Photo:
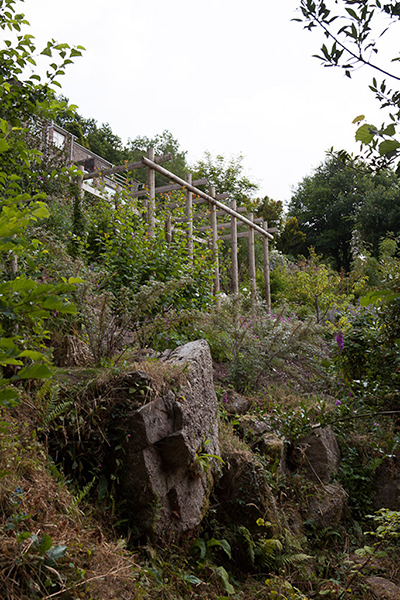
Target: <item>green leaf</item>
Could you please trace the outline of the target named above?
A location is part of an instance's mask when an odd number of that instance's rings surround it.
[[[18,379],[45,379],[50,377],[52,373],[50,369],[47,365],[39,363],[41,364],[37,364],[29,365],[21,370],[17,375]]]
[[[50,213],[46,206],[42,204],[43,205],[39,206],[32,211],[32,216],[39,218],[48,218],[50,215]]]
[[[397,293],[390,290],[379,290],[377,291],[371,292],[367,294],[359,299],[360,305],[364,307],[368,306],[372,304],[377,304],[382,301],[390,302],[400,297],[400,293]]]
[[[11,388],[5,388],[7,389],[0,390],[0,406],[12,407],[16,405],[17,404],[19,399],[19,395],[17,391]]]
[[[348,13],[351,16],[358,21],[359,19],[358,15],[357,14],[353,9],[345,7],[345,9]]]
[[[383,135],[392,136],[395,134],[395,125],[393,124],[389,124],[385,129],[381,131],[382,136]]]
[[[195,547],[199,548],[200,552],[200,560],[202,560],[205,558],[206,554],[206,546],[205,542],[203,538],[198,538],[194,544],[194,548]]]
[[[47,556],[50,561],[54,561],[55,562],[59,559],[65,556],[66,551],[68,546],[64,545],[57,545],[52,547],[47,551]]]
[[[44,360],[45,356],[41,353],[37,351],[29,350],[24,350],[24,351],[20,353],[18,357],[21,358],[29,358],[33,360],[34,361]]]
[[[10,285],[13,291],[22,291],[31,290],[35,288],[37,284],[32,280],[21,277],[16,279],[10,283]]]
[[[386,140],[379,144],[379,152],[381,156],[394,152],[399,148],[400,148],[400,144],[398,141],[394,140]]]
[[[376,129],[373,125],[365,124],[363,125],[357,129],[355,137],[356,141],[360,141],[364,144],[366,145],[370,144],[374,137],[376,133]]]
[[[223,539],[221,540],[217,540],[213,538],[207,542],[207,547],[210,547],[217,546],[222,548],[230,559],[232,558],[231,553],[231,549],[230,545],[227,540]]]
[[[19,544],[23,542],[29,538],[31,537],[31,532],[24,532],[17,535],[17,541]]]
[[[235,592],[234,588],[229,581],[229,576],[227,572],[224,567],[220,566],[221,567],[217,567],[216,571],[218,572],[221,578],[223,587],[227,593],[233,595]]]
[[[53,545],[52,539],[49,535],[45,533],[42,538],[38,547],[39,552],[42,557]]]
[[[8,150],[9,146],[5,138],[1,137],[0,140],[0,153],[5,151]]]
[[[202,580],[193,575],[189,575],[185,574],[183,576],[183,580],[184,580],[195,585],[198,585],[202,583]]]

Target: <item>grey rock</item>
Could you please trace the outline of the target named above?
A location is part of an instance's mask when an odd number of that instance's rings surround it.
[[[400,460],[395,458],[386,458],[377,469],[374,477],[373,486],[373,504],[372,506],[374,511],[384,508],[395,511],[400,511]]]
[[[245,414],[249,410],[251,403],[249,399],[239,394],[232,390],[228,390],[226,393],[226,401],[225,406],[228,413],[234,415],[236,414],[241,415]]]
[[[114,427],[126,439],[129,435],[129,441],[124,458],[124,468],[120,478],[119,492],[130,524],[137,527],[140,532],[156,534],[159,539],[169,540],[178,539],[181,534],[196,527],[204,515],[212,485],[212,472],[218,468],[210,458],[210,468],[207,472],[198,467],[197,453],[219,455],[217,412],[218,408],[213,383],[212,361],[207,341],[199,340],[178,348],[172,352],[166,362],[171,364],[184,363],[187,367],[187,380],[181,389],[173,394],[171,390],[164,396],[151,401],[137,409],[127,410]],[[209,441],[204,448],[205,440]]]
[[[261,454],[262,454],[272,462],[280,463],[283,458],[284,454],[284,440],[278,437],[275,433],[271,432],[267,432],[262,434],[258,443],[257,448]]]
[[[272,430],[267,418],[261,418],[254,415],[245,415],[240,418],[239,425],[239,432],[241,436],[247,440],[254,441],[260,437],[263,433],[268,432]]]
[[[400,600],[400,587],[396,585],[391,581],[384,578],[378,577],[367,577],[366,581],[370,587],[371,590],[378,600]]]
[[[221,519],[233,523],[243,525],[254,533],[260,531],[256,521],[261,518],[272,523],[271,535],[276,534],[281,528],[280,520],[274,497],[267,481],[267,477],[264,469],[251,452],[243,450],[234,450],[222,456],[225,462],[223,474],[216,487],[215,491],[219,504],[219,515]]]
[[[328,484],[319,486],[319,489],[315,491],[307,511],[307,519],[312,521],[317,529],[324,529],[328,527],[336,527],[340,522],[345,512],[347,504],[347,494],[341,485],[337,484]]]
[[[336,437],[330,426],[323,428],[319,427],[314,429],[313,433],[301,439],[296,446],[296,449],[302,457],[301,464],[305,469],[312,480],[323,482],[328,482],[337,471],[340,464],[340,452]]]

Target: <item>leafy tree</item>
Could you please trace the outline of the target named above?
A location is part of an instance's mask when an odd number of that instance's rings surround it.
[[[38,220],[49,216],[43,193],[37,193],[37,180],[34,167],[40,162],[42,155],[40,150],[32,148],[27,141],[31,134],[31,129],[38,120],[54,118],[59,110],[66,106],[55,99],[54,86],[59,85],[58,79],[74,56],[81,56],[81,49],[50,41],[40,53],[57,61],[49,65],[44,83],[36,72],[23,79],[28,66],[35,66],[34,58],[36,47],[32,36],[21,32],[24,26],[29,25],[23,15],[16,12],[16,0],[4,0],[0,6],[0,30],[9,30],[13,39],[4,41],[0,49],[0,258],[3,280],[0,286],[0,405],[10,404],[19,397],[13,385],[18,380],[47,377],[50,373],[43,343],[45,337],[44,320],[53,312],[75,312],[74,306],[66,299],[65,294],[71,291],[73,281],[56,285],[41,283],[35,278],[36,267],[31,255],[40,247],[39,241],[28,237],[28,227]]]
[[[259,206],[257,210],[257,215],[262,217],[267,222],[269,227],[276,227],[281,228],[283,221],[283,202],[279,200],[276,201],[266,195],[263,200],[259,200]]]
[[[218,155],[214,158],[208,150],[204,155],[203,159],[199,161],[193,166],[194,178],[201,178],[206,177],[211,185],[215,186],[217,193],[227,192],[239,202],[251,199],[258,188],[258,185],[251,181],[248,177],[243,174],[243,156],[241,155],[227,159],[223,155]]]
[[[162,155],[170,153],[174,156],[170,162],[165,163],[165,167],[183,179],[185,178],[185,173],[189,170],[186,158],[186,151],[181,150],[179,142],[168,130],[164,130],[161,134],[157,134],[152,139],[145,136],[139,136],[132,140],[129,140],[124,152],[124,159],[133,162],[139,160],[142,156],[147,154],[148,148],[153,147],[156,155]],[[135,178],[140,182],[147,183],[146,176],[146,172],[143,168],[142,170],[135,172]],[[156,172],[156,186],[164,185],[170,182],[163,176]]]
[[[71,113],[69,110],[59,112],[56,123],[74,135],[82,146],[86,147],[103,158],[116,165],[122,164],[125,158],[123,146],[121,138],[114,133],[111,127],[107,122],[98,127],[97,121],[92,118],[86,118],[75,112]],[[65,102],[69,101],[61,95],[60,99]]]
[[[398,28],[400,17],[400,4],[395,0],[335,0],[301,0],[299,7],[300,16],[297,20],[304,23],[304,28],[310,31],[317,27],[322,30],[328,41],[321,46],[321,52],[318,56],[324,66],[342,68],[348,77],[352,77],[355,70],[361,66],[370,67],[376,74],[370,86],[382,108],[388,109],[390,124],[378,127],[367,122],[359,127],[356,134],[356,139],[369,148],[368,154],[371,158],[373,166],[387,166],[391,164],[399,164],[400,152],[400,142],[396,138],[400,117],[400,92],[397,86],[400,79],[398,68],[399,55],[395,55],[391,60],[389,66],[379,60],[379,41],[391,26]],[[365,118],[361,114],[353,121],[360,124]],[[380,81],[375,77],[384,77]]]
[[[285,254],[296,257],[304,246],[306,242],[306,235],[304,232],[300,231],[297,217],[289,217],[286,221],[283,229],[277,240],[277,248]]]
[[[363,201],[365,183],[363,178],[356,169],[349,168],[333,155],[319,166],[313,175],[305,177],[296,189],[289,206],[289,217],[297,217],[299,229],[307,235],[303,243],[299,244],[298,251],[305,254],[308,246],[313,246],[317,253],[321,253],[327,258],[331,258],[335,268],[349,270],[351,263],[351,247],[352,231],[354,227],[354,218]]]
[[[297,241],[283,233],[282,240],[293,242],[298,253],[306,253],[307,247],[312,246],[326,257],[331,259],[335,268],[349,270],[354,256],[352,241],[355,232],[360,236],[361,246],[368,250],[372,256],[379,257],[379,243],[390,231],[396,235],[400,234],[399,218],[400,204],[400,191],[398,175],[389,170],[380,170],[371,173],[361,160],[345,161],[337,154],[332,154],[316,170],[314,174],[303,179],[295,191],[289,207],[289,217],[297,217],[299,230],[307,236],[302,242],[298,236]],[[287,227],[295,225],[287,223]],[[283,244],[282,249],[286,251]]]
[[[362,240],[373,256],[378,259],[380,242],[391,232],[396,236],[400,235],[400,184],[398,175],[390,171],[380,170],[368,177],[362,204],[359,208],[355,221],[356,227],[360,234]]]

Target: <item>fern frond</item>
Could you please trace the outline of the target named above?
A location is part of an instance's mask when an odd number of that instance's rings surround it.
[[[72,503],[70,508],[68,509],[67,514],[70,514],[78,505],[89,492],[93,486],[96,480],[96,477],[93,477],[93,479],[75,496]]]
[[[59,416],[66,412],[75,403],[70,400],[54,406],[55,407],[49,406],[52,410],[46,410],[46,413],[43,418],[43,426],[45,427],[51,422]]]

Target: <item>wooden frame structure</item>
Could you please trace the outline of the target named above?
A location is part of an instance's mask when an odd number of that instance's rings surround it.
[[[80,181],[81,190],[92,193],[91,186],[85,185],[86,180],[94,179],[141,168],[147,168],[147,190],[137,190],[137,185],[130,194],[131,197],[144,197],[147,214],[148,232],[150,237],[155,237],[156,215],[156,194],[181,189],[185,189],[185,216],[173,222],[170,214],[165,225],[167,242],[171,241],[173,224],[183,223],[186,229],[188,256],[191,264],[193,260],[193,241],[207,241],[197,237],[193,234],[210,231],[211,235],[210,243],[213,255],[215,272],[214,277],[214,293],[219,303],[220,295],[220,286],[218,244],[219,239],[231,241],[231,267],[232,291],[235,295],[239,291],[238,276],[238,238],[248,237],[249,243],[249,265],[252,308],[255,309],[256,297],[256,269],[254,235],[263,235],[264,280],[267,311],[271,310],[269,267],[269,243],[276,228],[269,229],[267,223],[261,218],[254,219],[253,214],[243,215],[247,209],[243,207],[237,207],[236,199],[231,198],[229,206],[220,201],[229,197],[228,193],[216,194],[215,188],[211,186],[208,194],[195,186],[207,184],[207,179],[192,181],[192,175],[188,172],[184,180],[160,165],[172,159],[172,154],[155,157],[153,148],[149,148],[146,155],[138,161],[123,165],[84,174]],[[194,220],[207,217],[207,213],[194,214],[193,205],[207,203],[210,221],[210,226],[196,228]],[[155,172],[162,174],[173,183],[155,188]],[[218,224],[217,216],[230,216],[230,222]],[[230,233],[218,237],[218,230],[230,229]],[[181,204],[175,203],[167,206],[172,210]],[[247,226],[247,231],[238,231],[238,226]],[[193,194],[198,197],[193,200]]]

